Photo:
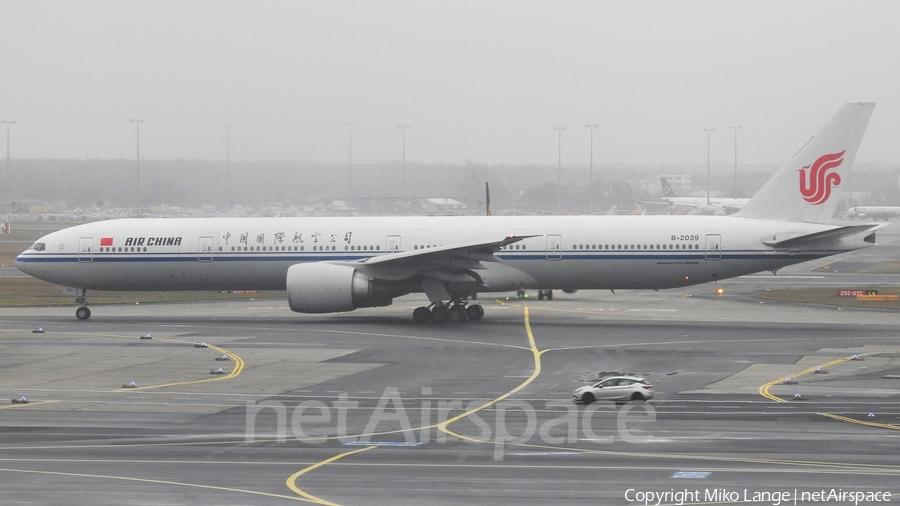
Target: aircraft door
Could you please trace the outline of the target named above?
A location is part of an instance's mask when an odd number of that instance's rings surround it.
[[[385,244],[385,251],[389,253],[401,251],[401,236],[397,235],[390,235],[386,237]]]
[[[547,239],[546,258],[549,260],[561,260],[562,239],[560,234],[548,234]]]
[[[87,263],[92,262],[92,257],[93,237],[82,237],[79,239],[78,258],[78,262]]]
[[[721,234],[706,234],[706,260],[717,260],[721,259]]]
[[[199,238],[198,249],[198,261],[203,262],[209,262],[213,261],[213,237],[208,236],[204,236]]]

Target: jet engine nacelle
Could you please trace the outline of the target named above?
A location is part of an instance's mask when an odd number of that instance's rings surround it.
[[[287,272],[286,284],[289,306],[292,311],[303,313],[327,313],[352,311],[357,308],[390,305],[391,299],[379,299],[376,294],[375,283],[367,276],[353,267],[323,262],[311,262],[292,265]]]

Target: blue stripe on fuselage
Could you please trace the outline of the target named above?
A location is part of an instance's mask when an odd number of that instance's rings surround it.
[[[206,256],[193,252],[176,254],[170,253],[100,254],[85,257],[74,254],[58,255],[25,255],[17,257],[16,262],[29,263],[59,263],[72,262],[81,263],[194,262],[201,263],[234,261],[239,262],[257,261],[264,262],[276,262],[293,261],[297,262],[342,261],[350,262],[363,260],[377,256],[359,256],[340,253],[328,254],[297,254],[293,253],[280,255],[248,253],[237,254],[229,253],[216,253]],[[801,253],[760,252],[759,251],[722,252],[719,258],[709,258],[705,251],[692,254],[662,254],[658,252],[596,253],[562,253],[560,259],[548,259],[546,254],[510,254],[496,255],[503,261],[543,260],[551,262],[566,260],[646,260],[669,261],[698,261],[794,259],[804,257],[817,258],[844,252],[842,251],[821,251]]]

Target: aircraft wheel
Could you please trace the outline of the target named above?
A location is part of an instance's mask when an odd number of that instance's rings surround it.
[[[81,307],[76,310],[76,317],[80,320],[85,320],[89,319],[91,315],[91,311],[86,307]]]
[[[456,323],[465,321],[467,318],[467,312],[465,307],[459,304],[452,306],[449,310],[449,315],[450,321]]]
[[[469,319],[474,321],[479,320],[484,316],[484,311],[483,307],[479,304],[474,304],[466,307],[466,312]]]
[[[413,313],[413,318],[415,322],[420,323],[424,323],[428,322],[431,318],[431,313],[427,307],[417,307]]]
[[[431,311],[431,318],[433,322],[438,323],[443,323],[447,321],[450,317],[450,313],[449,309],[445,306],[435,306]]]
[[[553,292],[552,290],[548,290],[545,292],[546,298],[548,301],[552,301],[553,299]]]

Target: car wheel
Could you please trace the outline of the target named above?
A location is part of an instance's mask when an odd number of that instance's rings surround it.
[[[582,402],[585,404],[590,404],[594,402],[595,398],[593,394],[589,392],[582,395]]]
[[[633,401],[640,401],[645,400],[644,396],[641,394],[637,392],[636,392],[632,394],[631,399]]]

